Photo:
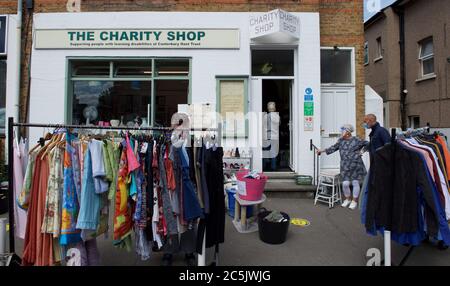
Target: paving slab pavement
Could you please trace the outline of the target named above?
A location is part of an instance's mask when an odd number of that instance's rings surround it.
[[[367,259],[366,254],[368,249],[377,248],[383,251],[383,240],[381,236],[375,237],[367,235],[360,221],[359,211],[354,211],[337,206],[333,209],[329,209],[324,203],[314,206],[313,200],[302,198],[268,197],[264,205],[267,209],[284,211],[289,214],[291,218],[303,218],[309,220],[312,225],[305,227],[290,225],[286,243],[279,245],[272,245],[264,243],[260,240],[257,232],[248,234],[241,234],[234,228],[231,217],[227,215],[226,222],[225,243],[220,246],[219,265],[224,266],[360,266],[366,265]],[[152,253],[152,257],[146,261],[141,261],[133,251],[129,252],[112,247],[111,234],[109,240],[102,237],[98,238],[98,243],[101,259],[103,265],[125,265],[158,266],[161,260],[162,253]],[[431,244],[423,244],[414,250],[406,265],[441,266],[450,266],[450,250],[443,251]],[[398,264],[409,248],[392,242],[392,264]],[[174,265],[184,266],[184,254],[175,256]],[[207,250],[207,265],[212,261],[214,248]],[[18,253],[21,253],[23,243],[20,239],[16,241]]]

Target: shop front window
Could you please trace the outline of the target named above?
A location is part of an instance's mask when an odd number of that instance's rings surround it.
[[[321,49],[321,80],[322,84],[352,84],[352,51],[339,48],[332,49]]]
[[[71,72],[71,97],[67,121],[73,124],[91,124],[100,125],[105,123],[111,125],[134,126],[136,119],[141,119],[143,124],[148,124],[152,126],[169,126],[172,115],[178,111],[178,104],[188,104],[190,80],[190,59],[148,59],[86,60],[70,60]]]
[[[145,119],[147,118],[149,109],[151,104],[151,81],[75,81],[74,83],[72,124],[85,124],[92,123],[97,125],[101,122],[111,123],[111,121],[116,120],[126,126],[134,126],[134,120],[138,117]]]
[[[176,113],[178,109],[178,104],[183,104],[187,103],[188,97],[189,87],[189,80],[155,80],[155,125],[160,126],[171,126],[171,118],[172,114]]]

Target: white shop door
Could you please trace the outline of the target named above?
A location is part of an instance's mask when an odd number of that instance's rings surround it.
[[[355,122],[355,88],[321,87],[321,124],[322,122],[321,131],[321,150],[329,147],[336,143],[338,139],[341,135],[340,128],[343,124],[352,124],[356,129]],[[330,155],[323,154],[320,161],[321,165],[321,169],[339,169],[340,157],[338,151]]]

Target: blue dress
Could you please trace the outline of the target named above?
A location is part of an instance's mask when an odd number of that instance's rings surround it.
[[[350,137],[349,139],[345,139],[341,138],[332,146],[326,149],[325,150],[326,154],[331,154],[339,150],[340,154],[340,177],[341,181],[351,181],[358,180],[361,184],[364,179],[367,173],[366,169],[363,162],[360,154],[360,150],[368,145],[368,142],[360,139],[356,137]]]

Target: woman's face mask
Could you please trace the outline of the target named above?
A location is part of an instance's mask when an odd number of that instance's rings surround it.
[[[349,137],[349,132],[345,130],[342,130],[341,128],[341,135],[344,139],[345,138]]]

